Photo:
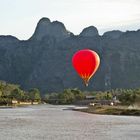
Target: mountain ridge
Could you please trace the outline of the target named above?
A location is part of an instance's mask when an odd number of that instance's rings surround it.
[[[134,88],[139,87],[140,83],[140,73],[139,75],[140,67],[140,55],[139,57],[140,49],[140,30],[134,31],[130,31],[122,32],[117,30],[109,31],[103,34],[104,35],[99,35],[97,28],[93,26],[90,26],[83,29],[79,35],[75,35],[71,32],[67,30],[64,24],[58,21],[51,21],[47,18],[42,18],[38,23],[34,33],[29,40],[20,40],[13,36],[0,36],[0,79],[5,81],[19,84],[25,89],[29,89],[35,87],[40,89],[43,93],[50,92],[60,92],[66,88],[78,88],[82,90],[107,90],[117,88]],[[92,49],[98,53],[101,59],[101,64],[97,72],[94,77],[90,80],[89,87],[86,88],[81,80],[74,70],[71,63],[71,59],[74,53],[79,50],[86,48]]]
[[[12,37],[17,39],[21,41],[26,41],[31,39],[34,35],[37,29],[38,28],[40,28],[38,27],[43,25],[39,25],[43,22],[46,22],[47,25],[52,24],[58,24],[62,26],[63,26],[64,30],[66,30],[68,33],[69,34],[76,36],[83,36],[81,35],[84,30],[89,29],[93,30],[95,31],[95,35],[96,35],[102,36],[100,37],[107,36],[109,32],[109,34],[110,34],[114,32],[115,33],[119,32],[123,34],[131,33],[135,33],[140,32],[140,29],[134,30],[128,30],[124,32],[125,31],[117,30],[110,30],[105,32],[101,35],[99,34],[98,30],[95,26],[91,25],[86,27],[77,35],[76,35],[73,33],[67,30],[65,26],[62,22],[55,20],[56,21],[52,21],[48,18],[46,17],[42,17],[44,18],[41,18],[38,22],[34,32],[29,39],[19,39],[13,35],[0,35],[0,39],[2,37]],[[45,26],[47,27],[46,24]]]

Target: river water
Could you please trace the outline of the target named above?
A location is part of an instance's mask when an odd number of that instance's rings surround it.
[[[89,113],[78,112],[70,110],[70,106],[63,106],[43,105],[36,106],[31,106],[23,108],[0,109],[0,140],[140,140],[140,117],[128,116],[116,116],[88,114]]]

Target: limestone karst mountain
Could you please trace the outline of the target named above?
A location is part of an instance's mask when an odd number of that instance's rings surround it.
[[[140,30],[136,31],[129,31],[125,32],[117,31],[112,31],[104,33],[104,35],[100,36],[97,29],[93,26],[88,27],[84,29],[79,35],[75,35],[66,29],[63,23],[56,21],[52,22],[47,18],[42,18],[38,23],[34,33],[32,37],[28,40],[19,40],[12,36],[0,36],[0,80],[5,80],[5,81],[19,84],[25,89],[36,87],[40,89],[43,93],[50,92],[60,91],[66,88],[74,88],[76,87],[82,90],[104,90],[114,88],[135,88],[140,86]],[[82,81],[78,76],[74,70],[71,63],[71,59],[73,54],[78,50],[88,48],[96,51],[100,55],[101,59],[101,64],[99,69],[94,78],[92,78],[87,89]]]

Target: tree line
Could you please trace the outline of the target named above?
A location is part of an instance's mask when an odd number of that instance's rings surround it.
[[[132,105],[136,103],[136,104],[140,104],[140,88],[136,89],[117,89],[106,91],[81,91],[78,89],[66,89],[61,93],[56,93],[46,94],[45,98],[46,102],[53,104],[72,104],[77,101],[86,99],[86,95],[89,95],[94,97],[94,100],[99,100],[97,101],[104,100],[114,100],[114,97],[117,101],[118,99],[122,105]]]
[[[39,90],[40,89],[34,88],[27,91],[21,89],[19,85],[7,83],[4,81],[0,81],[0,105],[2,105],[11,104],[13,99],[19,102],[21,101],[26,102],[32,102],[36,101],[39,102],[44,101],[48,103],[55,104],[72,104],[78,101],[86,99],[87,94],[88,95],[93,96],[95,100],[113,100],[114,97],[120,101],[122,105],[127,105],[140,104],[140,88],[134,89],[118,89],[106,91],[82,91],[76,88],[74,89],[64,89],[63,92],[59,93],[49,93],[44,96],[41,99],[41,94]]]
[[[71,104],[78,100],[82,100],[85,99],[85,95],[84,92],[80,91],[80,90],[76,88],[74,89],[64,89],[64,91],[60,93],[56,93],[46,94],[45,99],[46,102],[53,104]]]
[[[8,105],[12,104],[12,100],[16,100],[18,102],[22,101],[25,102],[33,102],[35,101],[40,102],[41,100],[40,91],[36,88],[30,89],[29,91],[25,91],[21,89],[19,85],[6,83],[5,81],[0,81],[0,105]]]

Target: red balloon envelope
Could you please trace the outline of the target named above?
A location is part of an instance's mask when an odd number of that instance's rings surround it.
[[[85,50],[81,50],[77,52],[73,55],[72,62],[73,66],[79,75],[84,81],[85,85],[88,86],[88,83],[91,77],[94,75],[98,68],[100,63],[100,59],[97,53],[94,51],[87,49],[83,49]]]

